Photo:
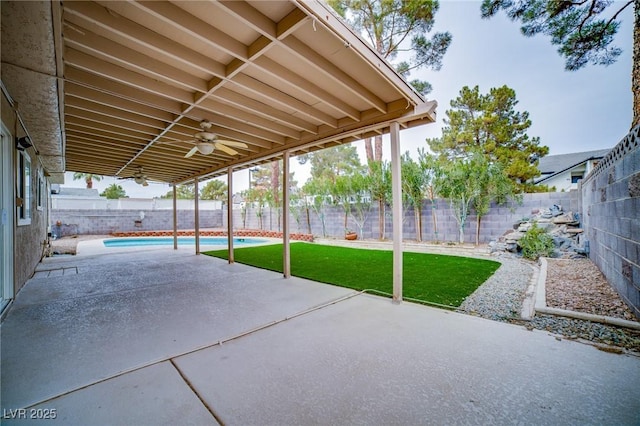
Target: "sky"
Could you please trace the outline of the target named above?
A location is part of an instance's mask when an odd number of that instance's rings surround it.
[[[427,98],[438,102],[436,123],[402,131],[400,137],[402,152],[409,151],[416,159],[418,147],[429,148],[424,140],[441,136],[444,118],[452,100],[457,97],[462,87],[478,85],[481,93],[487,93],[491,88],[506,85],[516,91],[517,111],[528,111],[532,124],[528,132],[529,137],[540,137],[540,144],[549,147],[551,155],[610,148],[616,145],[628,132],[632,118],[631,77],[633,10],[630,6],[620,16],[621,24],[614,44],[624,50],[617,62],[607,67],[588,65],[583,69],[572,72],[564,71],[564,61],[547,37],[540,35],[530,38],[521,35],[519,23],[511,21],[502,13],[488,20],[480,18],[480,1],[441,1],[433,31],[449,31],[454,38],[444,58],[440,71],[421,70],[410,77],[428,80],[434,88]],[[128,196],[135,198],[150,198],[166,194],[170,189],[169,185],[154,183],[144,188],[131,181],[106,177],[93,185],[100,191],[115,182],[124,188]],[[291,167],[300,186],[309,178],[309,164],[302,166],[292,158]],[[247,189],[249,180],[248,170],[234,173],[233,190],[237,192]],[[84,181],[73,181],[71,173],[66,173],[65,187],[83,187]],[[385,136],[383,158],[390,159],[390,142]],[[365,159],[363,142],[356,142],[361,160]],[[618,0],[609,8],[622,4]]]

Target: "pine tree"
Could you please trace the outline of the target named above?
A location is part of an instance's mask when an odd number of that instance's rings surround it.
[[[529,137],[527,131],[531,125],[528,112],[520,112],[515,109],[517,103],[515,91],[507,86],[490,89],[489,94],[481,94],[477,85],[472,89],[466,86],[461,89],[459,96],[450,103],[452,108],[446,112],[445,126],[442,130],[442,137],[427,140],[431,150],[442,159],[449,160],[468,157],[477,152],[484,154],[488,161],[499,163],[508,177],[522,190],[535,190],[532,179],[540,174],[537,160],[548,153],[548,147],[540,145],[539,137]]]

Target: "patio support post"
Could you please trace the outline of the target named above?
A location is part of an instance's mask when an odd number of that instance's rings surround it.
[[[177,250],[178,246],[178,242],[177,235],[178,237],[177,228],[177,193],[176,184],[173,184],[173,219],[173,240],[174,250]]]
[[[290,230],[289,205],[290,193],[289,170],[290,165],[289,163],[290,151],[285,151],[283,155],[283,167],[282,169],[283,177],[282,181],[283,195],[282,201],[283,205],[283,224],[282,228],[283,232],[283,268],[284,278],[291,278],[290,255]]]
[[[233,168],[229,167],[227,174],[227,223],[228,245],[228,263],[233,265],[234,261],[233,233],[233,192],[232,188],[233,178]]]
[[[402,192],[401,169],[401,160],[399,130],[399,122],[392,122],[390,126],[391,146],[392,184],[392,207],[393,229],[393,303],[401,303],[402,299],[402,285],[403,273],[402,269],[403,255],[402,241],[403,237],[402,232]]]
[[[194,190],[195,194],[194,201],[194,223],[195,249],[196,255],[200,254],[200,250],[199,227],[199,197],[198,178],[194,178]]]

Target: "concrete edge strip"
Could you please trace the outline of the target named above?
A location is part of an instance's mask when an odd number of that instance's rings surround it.
[[[535,303],[534,312],[538,312],[542,314],[548,314],[583,320],[617,326],[636,330],[640,330],[640,323],[623,319],[599,315],[548,307],[546,304],[546,289],[545,289],[547,274],[547,258],[540,258],[540,272],[538,278]]]
[[[256,327],[229,337],[182,352],[153,360],[141,364],[98,379],[94,381],[42,399],[20,408],[27,410],[53,400],[110,380],[151,366],[165,362],[170,362],[173,366],[173,359],[179,358],[196,352],[216,346],[222,346],[222,344],[232,341],[256,332],[295,318],[338,303],[366,293],[363,291],[356,291],[346,295],[312,307],[285,317]],[[7,416],[1,416],[0,420],[4,420]]]
[[[525,296],[522,307],[521,312],[521,318],[528,321],[532,320],[535,314],[535,309],[537,297],[537,292],[539,287],[538,283],[540,272],[540,268],[538,268],[533,265],[529,265],[532,271],[532,274],[529,285],[525,291]]]

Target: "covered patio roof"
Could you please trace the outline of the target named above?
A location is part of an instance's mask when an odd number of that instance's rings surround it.
[[[280,157],[285,152],[295,155],[388,132],[391,122],[407,128],[435,121],[436,101],[427,102],[322,1],[219,1],[123,2],[118,1],[72,2],[11,2],[2,2],[2,81],[12,98],[49,174],[55,179],[67,170],[108,176],[131,177],[142,167],[149,180],[175,184],[225,174],[230,168],[239,169]],[[224,139],[247,144],[234,156],[217,149],[211,154],[183,158],[193,145],[179,142],[192,140],[202,120],[213,122],[212,132]]]

